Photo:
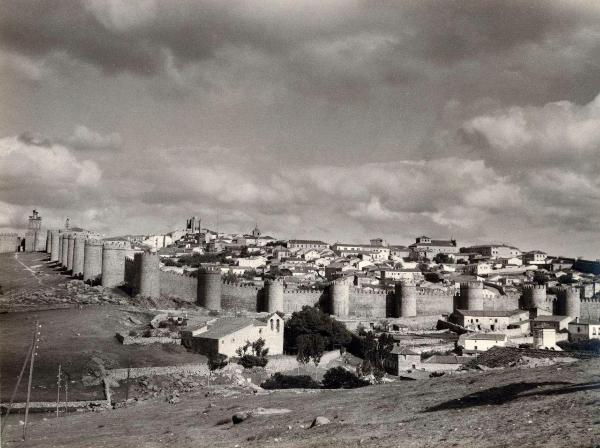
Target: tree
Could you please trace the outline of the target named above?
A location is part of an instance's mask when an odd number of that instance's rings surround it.
[[[287,352],[293,352],[297,350],[297,341],[299,336],[306,335],[320,335],[323,339],[326,348],[331,349],[342,346],[346,346],[352,341],[352,335],[346,328],[344,324],[334,319],[316,307],[304,306],[301,311],[294,312],[291,318],[284,328],[284,347]]]
[[[434,262],[444,264],[454,264],[454,258],[451,256],[447,254],[443,253],[438,253],[433,259]]]
[[[210,385],[211,372],[224,368],[228,363],[227,356],[219,353],[211,353],[208,357],[208,366],[209,370],[208,381],[208,385]]]
[[[266,341],[262,338],[260,338],[253,342],[246,341],[245,345],[236,349],[236,353],[239,357],[238,364],[242,365],[244,368],[265,367],[268,362],[268,357],[269,348],[264,348]],[[250,348],[250,353],[247,352]]]
[[[336,389],[342,388],[346,389],[362,387],[368,385],[369,383],[361,379],[355,374],[340,366],[328,369],[323,378],[323,388]]]
[[[393,336],[387,333],[380,334],[378,338],[371,332],[368,332],[365,337],[363,343],[363,362],[360,369],[361,375],[368,375],[372,372],[377,380],[380,380],[383,376],[385,372],[385,361],[389,355],[394,346],[394,341]]]
[[[306,334],[298,336],[297,343],[298,350],[297,357],[298,363],[307,364],[312,360],[315,366],[315,377],[317,367],[325,350],[325,340],[320,334]]]

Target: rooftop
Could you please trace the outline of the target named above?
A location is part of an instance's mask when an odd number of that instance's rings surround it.
[[[426,363],[449,364],[463,364],[473,359],[473,358],[468,356],[446,355],[434,355],[428,358],[422,362]]]
[[[533,319],[533,321],[540,322],[559,322],[566,319],[572,320],[572,317],[568,316],[552,315],[541,315],[543,316],[538,316]]]
[[[497,333],[475,333],[473,334],[465,335],[464,339],[467,340],[485,340],[502,341],[506,340],[506,336],[505,334]]]
[[[219,339],[249,326],[253,325],[260,326],[264,326],[265,323],[256,319],[250,318],[221,318],[213,325],[211,325],[207,331],[198,335],[198,337],[212,339]]]
[[[396,345],[390,352],[391,354],[402,355],[418,355],[419,354],[405,347]]]

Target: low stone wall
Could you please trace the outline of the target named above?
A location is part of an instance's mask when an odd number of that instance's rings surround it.
[[[133,378],[148,377],[160,375],[184,374],[193,375],[209,375],[209,370],[207,364],[182,364],[184,365],[172,366],[153,367],[133,368],[128,369],[126,368],[107,370],[107,378],[118,381],[127,379],[129,369],[129,378]]]
[[[72,409],[78,409],[90,407],[110,407],[111,403],[107,400],[92,400],[88,401],[78,401],[60,402],[60,409],[64,410],[65,408]],[[30,402],[30,410],[56,410],[56,401],[52,402]],[[13,409],[25,409],[27,403],[23,402],[14,402],[11,407]],[[10,405],[10,403],[0,403],[0,407],[4,412]]]
[[[124,345],[150,345],[155,343],[164,344],[172,344],[181,345],[181,338],[161,337],[151,337],[129,336],[119,332],[116,335],[117,339]]]

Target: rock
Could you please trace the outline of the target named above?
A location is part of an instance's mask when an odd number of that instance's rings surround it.
[[[331,423],[330,420],[325,417],[321,416],[319,416],[315,418],[310,426],[310,428],[318,426],[326,425]]]
[[[247,412],[237,412],[239,413],[235,413],[232,417],[232,421],[234,424],[238,424],[246,420],[250,417],[250,414]]]
[[[130,315],[129,318],[130,321],[135,324],[140,325],[142,324],[142,321],[141,321],[135,317]]]

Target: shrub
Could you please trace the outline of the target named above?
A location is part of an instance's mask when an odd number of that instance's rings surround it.
[[[363,387],[370,384],[369,382],[362,380],[355,374],[342,367],[337,367],[327,370],[323,379],[323,387],[330,389],[341,389],[339,388],[347,389]]]
[[[296,376],[292,375],[284,375],[280,373],[275,373],[275,374],[262,383],[261,387],[268,390],[279,389],[304,388],[305,389],[317,389],[321,387],[320,384],[307,375],[300,375]]]
[[[241,365],[245,368],[262,367],[266,366],[268,362],[268,358],[260,356],[250,355],[252,354],[245,354],[236,362]]]

